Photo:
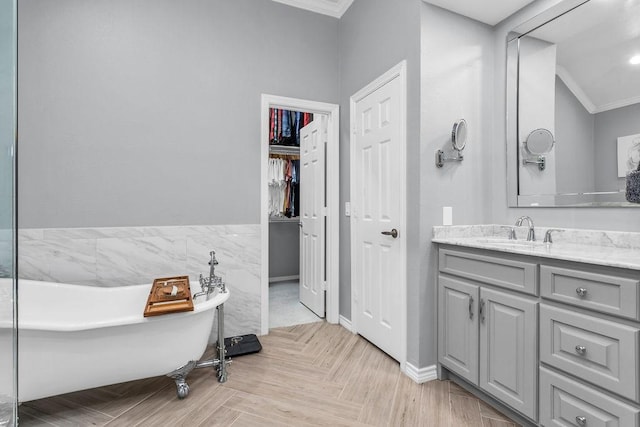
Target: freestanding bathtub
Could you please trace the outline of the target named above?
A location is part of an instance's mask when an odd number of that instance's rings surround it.
[[[96,287],[24,280],[19,280],[19,319],[18,400],[22,402],[79,390],[172,373],[189,364],[191,368],[171,377],[184,377],[202,356],[208,343],[217,306],[222,313],[222,305],[229,297],[229,291],[222,293],[217,290],[210,295],[194,299],[194,311],[144,318],[143,311],[152,285],[112,287]],[[0,318],[0,349],[11,348],[11,320]],[[12,395],[11,388],[5,391],[1,388],[11,386],[10,372],[4,368],[0,373],[0,394]],[[11,354],[7,351],[0,351],[0,366],[12,366]],[[10,289],[11,283],[9,279],[0,279],[0,289]],[[180,396],[180,382],[176,379],[179,397],[185,397],[188,392],[188,385]]]

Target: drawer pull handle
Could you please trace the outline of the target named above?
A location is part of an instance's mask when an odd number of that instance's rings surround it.
[[[583,288],[584,287],[580,287],[576,289],[576,293],[581,297],[582,297],[586,296],[587,292],[587,289]]]
[[[469,299],[468,312],[469,310],[469,319],[473,319],[473,306],[474,300],[472,296],[470,296]]]
[[[485,321],[485,302],[481,297],[480,302],[479,310],[481,321],[483,324]]]
[[[579,426],[586,426],[587,418],[583,416],[576,416],[576,421]]]
[[[577,345],[575,348],[576,353],[581,354],[579,355],[584,355],[586,352],[587,351],[586,347],[581,345]]]

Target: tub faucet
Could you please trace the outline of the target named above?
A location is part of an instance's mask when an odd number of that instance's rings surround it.
[[[529,229],[527,237],[527,241],[535,241],[535,234],[533,220],[528,216],[520,216],[522,217],[518,218],[515,224],[517,227],[522,226],[522,222],[526,220],[528,225]]]
[[[199,282],[201,286],[201,292],[196,293],[193,298],[204,295],[209,295],[217,288],[224,293],[226,292],[226,287],[224,282],[221,277],[215,275],[215,266],[219,264],[215,256],[215,251],[210,251],[211,260],[209,261],[210,271],[208,279],[201,274],[200,274],[199,278]]]

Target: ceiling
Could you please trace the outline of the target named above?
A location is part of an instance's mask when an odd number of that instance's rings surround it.
[[[497,24],[506,18],[535,0],[439,0],[422,0],[424,1],[467,17],[493,26]]]
[[[596,113],[640,102],[640,65],[630,65],[629,60],[632,56],[640,54],[640,0],[593,0],[532,31],[527,35],[557,45],[557,74],[591,114]]]
[[[490,25],[495,25],[507,17],[514,13],[534,0],[443,0],[423,0],[426,2]],[[338,18],[340,18],[352,4],[354,0],[272,0],[277,2],[304,9]]]
[[[304,9],[314,12],[338,18],[340,18],[352,4],[354,0],[272,0],[277,2]]]

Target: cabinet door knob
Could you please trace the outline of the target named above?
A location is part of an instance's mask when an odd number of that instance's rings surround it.
[[[583,416],[576,416],[576,421],[579,426],[586,426],[587,418]]]
[[[582,297],[586,296],[587,292],[587,289],[583,288],[584,287],[580,287],[576,289],[576,293],[581,297]]]
[[[575,348],[576,353],[581,354],[579,355],[584,355],[586,352],[587,351],[586,347],[581,345],[577,345]]]
[[[482,322],[484,323],[485,319],[485,302],[481,297],[480,301],[479,310],[480,317]]]
[[[472,296],[470,296],[469,299],[469,303],[468,307],[469,313],[469,319],[473,319],[473,306],[474,300]]]

